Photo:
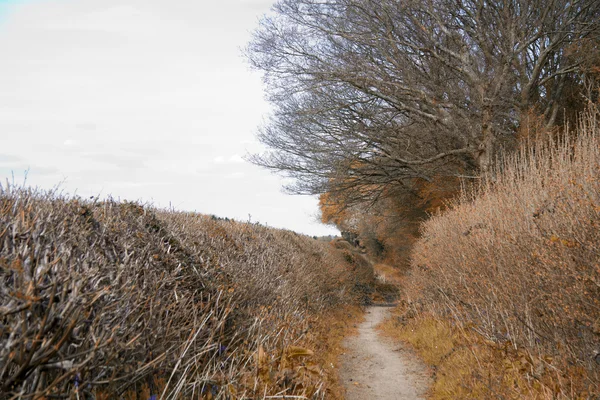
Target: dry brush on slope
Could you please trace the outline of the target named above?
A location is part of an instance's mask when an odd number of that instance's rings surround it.
[[[412,298],[440,315],[450,316],[463,327],[470,327],[507,356],[518,353],[517,362],[508,361],[499,368],[518,369],[527,385],[519,387],[505,374],[496,374],[499,379],[495,387],[490,376],[479,376],[479,383],[486,388],[487,397],[506,389],[512,396],[540,395],[565,398],[597,396],[600,379],[600,130],[597,112],[582,117],[578,131],[558,141],[547,141],[524,147],[520,153],[509,157],[503,162],[494,181],[487,180],[473,196],[465,195],[452,206],[450,211],[433,217],[423,225],[421,238],[413,251]]]
[[[319,316],[332,307],[359,302],[361,284],[370,285],[373,271],[354,254],[339,252],[329,245],[295,233],[217,220],[201,215],[159,211],[133,203],[103,202],[67,198],[59,193],[0,186],[0,399],[84,398],[93,399],[125,398],[129,399],[168,398],[255,398],[282,393],[320,399],[327,394],[327,373],[314,362],[320,346]]]

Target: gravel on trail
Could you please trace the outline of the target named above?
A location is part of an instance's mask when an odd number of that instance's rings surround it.
[[[387,306],[372,306],[367,308],[365,321],[358,326],[358,335],[347,338],[344,343],[346,350],[342,357],[342,366],[340,374],[345,387],[347,400],[403,400],[424,399],[431,380],[425,366],[407,346],[395,344],[380,335],[376,329],[377,325],[387,317],[391,308]]]

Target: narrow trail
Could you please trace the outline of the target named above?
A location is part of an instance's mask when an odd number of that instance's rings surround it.
[[[358,326],[358,335],[347,338],[344,344],[346,351],[342,357],[341,377],[346,390],[346,400],[401,400],[424,399],[430,380],[427,374],[425,367],[410,350],[390,342],[380,335],[375,328],[388,314],[391,307],[381,306],[372,306],[367,309],[365,321]]]

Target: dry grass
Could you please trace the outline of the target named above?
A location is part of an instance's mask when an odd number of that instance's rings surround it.
[[[374,270],[378,280],[385,283],[396,284],[401,284],[405,279],[405,273],[402,269],[389,264],[381,263],[374,263]]]
[[[363,302],[374,282],[372,267],[354,253],[336,250],[329,244],[290,232],[223,220],[195,214],[162,211],[132,203],[98,202],[67,198],[56,193],[0,185],[0,398],[41,399],[45,398],[132,399],[164,398],[243,399],[290,395],[313,399],[325,398],[335,385],[335,375],[325,368],[335,355],[334,349],[348,327],[341,312],[354,313],[350,307]],[[337,325],[335,336],[325,339],[329,320]]]
[[[515,350],[510,346],[499,346],[486,340],[471,329],[454,324],[435,315],[411,313],[402,308],[397,310],[394,316],[382,324],[381,328],[384,334],[393,339],[409,343],[432,369],[434,381],[427,397],[434,400],[468,399],[554,399],[559,392],[551,374],[544,369],[545,361],[533,357],[524,350]]]
[[[434,216],[424,224],[421,238],[414,248],[412,272],[407,288],[414,307],[420,310],[428,310],[443,320],[450,318],[456,326],[469,331],[470,343],[494,343],[490,348],[474,355],[492,364],[481,371],[497,371],[497,350],[518,354],[536,368],[517,368],[520,373],[509,379],[507,384],[522,379],[524,389],[516,392],[520,396],[535,398],[587,398],[600,395],[600,205],[600,130],[597,113],[592,111],[583,117],[578,131],[557,142],[546,140],[524,147],[519,154],[507,158],[496,173],[494,180],[488,179],[473,194],[464,194],[446,213]],[[491,377],[473,372],[483,386],[490,386]],[[436,332],[438,328],[425,326],[425,331]],[[504,393],[499,389],[494,389],[493,393]]]

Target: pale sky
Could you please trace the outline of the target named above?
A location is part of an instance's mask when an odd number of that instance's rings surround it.
[[[171,204],[176,208],[244,220],[251,214],[253,221],[312,235],[332,234],[338,232],[315,221],[318,210],[316,198],[283,194],[280,178],[241,159],[245,154],[262,150],[253,135],[269,111],[258,73],[250,71],[241,53],[260,17],[269,11],[272,0],[0,0],[0,179],[23,182],[24,171],[28,170],[27,185],[50,189],[60,182],[65,191],[87,197],[96,195],[149,202],[161,207]]]

